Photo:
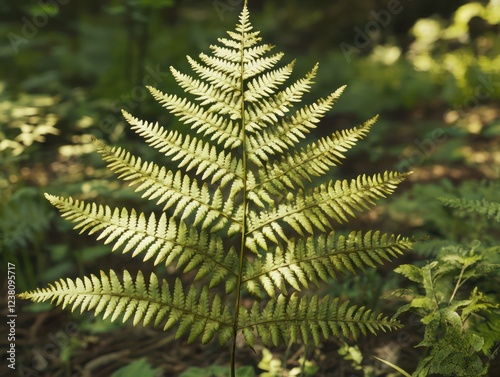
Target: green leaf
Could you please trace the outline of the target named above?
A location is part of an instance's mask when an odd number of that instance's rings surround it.
[[[394,269],[394,272],[401,274],[406,277],[410,280],[417,283],[422,284],[423,282],[423,277],[421,269],[413,265],[407,264],[403,264]]]
[[[431,312],[437,309],[438,307],[437,303],[432,299],[427,297],[418,297],[413,299],[410,303],[411,307],[418,308],[422,308],[426,310],[427,311]]]
[[[494,309],[499,308],[500,304],[496,302],[492,299],[480,292],[476,286],[471,293],[469,299],[463,301],[465,307],[463,308],[461,316],[463,321],[468,318],[471,313],[482,311],[489,311],[490,309]]]
[[[400,367],[384,359],[380,358],[376,356],[372,356],[376,359],[384,363],[390,367],[394,369],[400,373],[405,377],[412,377],[411,375]]]

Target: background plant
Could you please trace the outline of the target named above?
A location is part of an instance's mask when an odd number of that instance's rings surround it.
[[[488,246],[488,241],[483,245],[479,239],[463,244],[452,243],[442,247],[434,260],[420,268],[415,265],[400,265],[395,271],[403,275],[418,285],[419,290],[403,289],[396,293],[413,296],[409,304],[402,306],[398,311],[397,315],[411,310],[419,315],[425,327],[424,338],[416,347],[426,347],[426,356],[420,359],[413,376],[426,376],[430,374],[453,376],[487,375],[489,362],[498,352],[500,341],[500,317],[497,310],[500,304],[496,297],[494,285],[498,283],[499,252],[500,248],[498,244]],[[480,200],[444,197],[440,201],[453,209],[462,221],[475,215],[485,223],[492,220],[496,221],[498,230],[499,212],[498,202],[490,202],[484,198]]]

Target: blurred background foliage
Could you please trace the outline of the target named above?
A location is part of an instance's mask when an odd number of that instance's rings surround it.
[[[116,145],[122,145],[145,158],[160,159],[128,129],[121,117],[120,109],[172,128],[180,125],[149,97],[145,84],[176,94],[178,89],[169,75],[169,65],[189,73],[185,55],[196,56],[235,25],[243,0],[196,1],[192,0],[28,0],[0,2],[0,259],[16,263],[18,290],[30,289],[62,277],[99,271],[100,266],[127,262],[108,254],[108,248],[96,243],[92,237],[79,236],[47,205],[42,192],[102,200],[107,203],[148,208],[135,193],[113,177],[93,151],[92,136]],[[360,174],[392,169],[415,171],[398,198],[359,218],[357,226],[426,237],[412,259],[431,258],[443,244],[480,239],[487,244],[494,244],[495,232],[487,221],[470,223],[440,202],[437,197],[497,200],[500,168],[500,1],[397,0],[281,1],[248,0],[254,27],[262,32],[263,39],[285,52],[285,61],[297,58],[295,78],[303,76],[317,61],[321,66],[310,99],[327,94],[345,83],[348,87],[315,136],[355,125],[378,113],[382,115],[369,136],[351,152],[349,162],[334,173],[347,178]],[[374,306],[381,294],[403,282],[382,272],[347,278],[334,292]]]

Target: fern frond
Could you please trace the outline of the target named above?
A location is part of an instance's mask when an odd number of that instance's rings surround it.
[[[240,64],[231,62],[230,60],[222,59],[217,57],[206,55],[208,54],[200,53],[199,57],[202,63],[204,63],[206,67],[210,69],[219,73],[222,73],[229,77],[239,78],[241,71]]]
[[[218,152],[216,148],[212,145],[189,135],[183,135],[177,131],[167,132],[157,124],[149,123],[140,120],[123,111],[124,118],[140,136],[144,137],[147,143],[156,148],[167,156],[171,156],[171,161],[178,161],[178,167],[189,171],[196,168],[195,175],[201,175],[201,180],[206,180],[211,177],[210,183],[214,183],[220,180],[220,188],[224,187],[226,183],[236,178],[243,180],[243,173],[241,160],[233,157],[231,153]]]
[[[278,121],[278,117],[283,117],[290,109],[294,102],[300,102],[304,94],[308,92],[312,84],[318,68],[318,63],[314,67],[305,77],[298,80],[293,84],[284,89],[268,99],[264,98],[257,102],[251,101],[247,104],[245,111],[245,120],[246,118],[245,130],[251,133],[255,133],[270,126],[275,126]],[[250,89],[251,96],[256,96],[251,89]]]
[[[134,131],[176,165],[176,170],[170,170],[158,163],[143,160],[122,148],[111,148],[100,142],[96,142],[98,152],[111,170],[158,206],[158,212],[150,214],[50,195],[45,196],[80,233],[97,234],[97,238],[117,250],[170,266],[174,263],[183,272],[193,271],[194,281],[189,289],[184,288],[178,278],[172,286],[153,275],[147,283],[140,272],[134,280],[127,271],[120,280],[114,272],[74,280],[61,280],[46,288],[24,293],[20,297],[40,301],[48,300],[60,305],[103,313],[105,317],[131,319],[135,323],[162,325],[165,330],[176,327],[176,337],[187,333],[189,342],[199,338],[205,343],[216,337],[222,343],[231,342],[231,361],[234,367],[237,334],[241,333],[248,344],[253,345],[256,336],[260,336],[265,344],[302,341],[318,344],[322,337],[350,337],[398,328],[400,324],[370,310],[327,296],[299,296],[297,292],[336,278],[338,274],[362,270],[395,258],[413,243],[407,238],[375,232],[352,232],[345,236],[331,231],[336,223],[343,223],[393,191],[408,175],[391,172],[347,180],[315,182],[314,178],[323,177],[344,158],[344,154],[359,140],[366,136],[376,117],[355,128],[332,132],[316,141],[302,143],[340,96],[344,87],[309,104],[300,104],[314,82],[318,66],[287,86],[296,61],[279,65],[284,54],[273,51],[274,46],[262,43],[258,32],[253,31],[245,1],[237,26],[197,59],[186,57],[194,75],[182,73],[171,67],[170,72],[187,97],[166,93],[148,86],[153,97],[183,124],[179,131],[171,131],[123,112],[124,117]],[[244,295],[247,291],[263,300],[250,306]],[[214,287],[225,284],[225,296],[211,291]]]
[[[255,78],[248,83],[247,89],[244,93],[244,100],[250,102],[255,102],[264,98],[268,97],[276,92],[276,89],[288,79],[292,73],[295,62],[295,60],[281,68],[269,72],[261,76]],[[249,127],[247,122],[246,128],[248,131]]]
[[[223,335],[232,327],[231,320],[232,316],[226,306],[222,305],[220,295],[210,299],[207,287],[199,291],[192,286],[186,294],[179,279],[175,280],[173,290],[164,278],[160,283],[155,273],[151,274],[147,284],[141,271],[138,271],[135,281],[126,269],[121,280],[112,269],[107,276],[102,270],[99,277],[92,274],[90,277],[78,278],[74,281],[70,279],[61,279],[48,287],[19,294],[20,298],[32,300],[36,302],[49,301],[63,307],[71,306],[72,312],[80,307],[80,312],[93,310],[96,316],[102,313],[104,319],[110,317],[111,322],[121,317],[123,322],[132,317],[133,326],[142,322],[144,326],[151,323],[157,326],[164,322],[164,330],[171,328],[174,324],[180,323],[176,334],[177,339],[189,330],[188,342],[192,342],[201,336],[204,343],[209,342],[219,331],[219,340],[224,341]]]
[[[331,182],[324,184],[306,192],[299,190],[295,196],[287,198],[287,202],[269,210],[249,211],[248,218],[249,227],[246,245],[249,249],[257,253],[259,247],[267,251],[267,240],[277,243],[276,235],[280,235],[283,225],[287,224],[303,237],[304,231],[310,234],[314,234],[314,228],[323,232],[331,226],[331,220],[341,223],[348,221],[347,215],[355,217],[354,211],[361,211],[369,208],[369,204],[374,204],[374,200],[393,192],[398,183],[404,180],[408,174],[404,173],[385,172],[383,175],[377,174],[371,177],[364,175],[350,181],[346,180]]]
[[[249,12],[245,2],[243,9],[239,16],[239,22],[236,26],[236,33],[228,31],[227,33],[234,39],[240,42],[240,47],[245,46],[249,48],[260,42],[259,32],[250,32],[254,29],[249,20]]]
[[[153,97],[181,121],[186,125],[190,125],[193,130],[205,136],[210,136],[210,140],[215,141],[226,149],[235,149],[242,143],[239,137],[240,131],[238,125],[231,120],[225,119],[221,116],[215,113],[208,113],[204,108],[185,99],[174,95],[165,94],[154,88],[148,87]]]
[[[126,181],[131,181],[129,185],[138,185],[135,191],[144,191],[142,196],[151,200],[156,199],[158,204],[164,203],[163,211],[173,207],[173,217],[181,215],[182,221],[195,213],[194,225],[201,223],[203,229],[221,229],[230,221],[234,227],[241,223],[236,209],[225,201],[221,190],[217,189],[212,194],[207,184],[200,185],[198,181],[178,171],[174,173],[151,162],[142,162],[141,157],[136,157],[120,147],[109,148],[104,143],[98,143],[98,151],[102,156],[104,161],[108,162],[108,167]],[[236,191],[231,194],[235,195],[239,192],[235,188],[242,185],[233,184]]]
[[[104,239],[104,245],[114,242],[113,251],[123,247],[122,253],[127,253],[133,250],[133,257],[145,252],[144,261],[154,258],[155,265],[165,261],[166,267],[176,261],[178,268],[185,266],[184,273],[198,267],[198,273],[195,279],[199,280],[207,274],[216,271],[210,285],[214,286],[227,279],[227,287],[233,287],[236,276],[237,257],[234,249],[224,250],[222,240],[219,236],[203,231],[198,231],[193,227],[189,227],[182,221],[178,221],[173,218],[168,219],[163,212],[159,219],[152,213],[147,220],[145,213],[138,213],[134,210],[120,209],[116,208],[112,210],[109,206],[98,206],[94,203],[88,204],[82,201],[63,198],[46,194],[46,198],[61,211],[63,217],[76,224],[74,228],[82,233],[86,231],[90,234],[100,231],[98,240]]]
[[[232,92],[237,93],[241,95],[240,90],[238,86],[238,82],[237,78],[225,75],[224,73],[213,70],[201,64],[189,56],[187,56],[188,61],[192,69],[199,75],[201,79],[205,80],[209,83],[215,88],[220,89],[221,91],[230,93]]]
[[[261,167],[269,160],[269,156],[277,154],[282,154],[292,146],[298,143],[300,139],[305,138],[305,134],[310,132],[310,128],[316,128],[315,124],[319,122],[326,112],[330,109],[334,102],[340,95],[344,87],[343,87],[325,99],[321,99],[312,105],[307,105],[301,109],[297,110],[296,115],[291,117],[290,121],[284,120],[280,126],[262,130],[260,134],[256,135],[249,135],[248,140],[248,158],[258,166]]]
[[[470,200],[462,198],[446,198],[442,197],[444,198],[439,198],[446,206],[463,211],[469,213],[477,213],[497,222],[500,222],[500,203],[490,201],[485,199],[477,200]]]
[[[310,143],[303,149],[283,158],[278,162],[267,164],[265,169],[259,169],[259,178],[256,183],[256,187],[261,186],[275,195],[297,187],[303,187],[303,181],[312,181],[312,177],[320,176],[326,173],[331,167],[339,164],[341,159],[345,158],[343,153],[355,145],[356,141],[362,139],[368,132],[378,117],[377,116],[369,120],[359,127],[348,130],[336,131],[331,137],[324,137],[315,142]],[[250,189],[255,188],[250,185]]]
[[[246,80],[273,68],[281,59],[285,55],[282,53],[278,53],[271,56],[265,57],[261,57],[257,59],[253,60],[248,60],[250,61],[244,63],[243,68],[243,79]]]
[[[337,297],[333,299],[328,297],[321,298],[315,295],[310,298],[306,297],[299,298],[296,293],[288,297],[281,295],[275,300],[271,300],[262,309],[256,301],[247,316],[243,308],[240,317],[244,319],[245,324],[242,328],[246,341],[252,345],[252,338],[247,335],[251,330],[255,330],[265,345],[277,345],[283,341],[286,344],[295,343],[300,339],[308,345],[310,338],[317,347],[322,338],[326,339],[332,336],[339,338],[340,336],[357,338],[361,334],[365,335],[369,332],[375,334],[379,331],[386,331],[401,328],[400,322],[389,319],[381,314],[377,314],[362,306],[352,305],[347,301],[341,303]]]
[[[276,288],[284,294],[287,294],[286,283],[297,291],[301,291],[301,286],[309,290],[309,282],[319,286],[320,281],[327,282],[331,279],[336,279],[338,273],[356,273],[356,269],[364,271],[366,267],[375,267],[396,258],[412,246],[413,241],[404,236],[383,234],[378,231],[369,231],[365,233],[358,231],[352,231],[347,236],[338,235],[333,231],[327,235],[289,240],[284,251],[278,246],[269,251],[264,257],[257,258],[250,264],[246,264],[243,276],[243,282],[249,291],[258,297],[262,297],[262,287],[269,296],[274,297]]]
[[[195,95],[195,99],[199,102],[201,106],[212,104],[206,111],[210,113],[218,113],[221,115],[228,114],[232,120],[240,118],[239,94],[229,91],[225,91],[213,85],[194,78],[178,71],[174,68],[170,67],[171,72],[178,85],[188,93]]]

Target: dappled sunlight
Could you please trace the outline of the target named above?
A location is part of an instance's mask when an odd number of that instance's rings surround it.
[[[480,145],[462,147],[461,150],[467,165],[472,166],[479,170],[487,179],[500,179],[500,139],[489,143],[484,143]]]
[[[470,42],[469,29],[468,25],[470,21],[473,17],[487,17],[492,11],[481,4],[476,2],[463,5],[455,12],[453,19],[453,23],[447,28],[443,32],[443,38],[451,40],[452,39],[456,39],[462,43],[466,43]],[[491,0],[490,5],[493,3]]]
[[[0,154],[5,153],[15,156],[21,155],[24,151],[35,143],[43,143],[46,139],[46,135],[57,135],[61,132],[56,126],[59,117],[50,111],[50,107],[57,102],[57,98],[44,95],[31,95],[25,94],[21,96],[15,101],[10,101],[4,91],[5,87],[5,83],[0,83],[0,126]]]
[[[61,156],[68,157],[72,157],[79,156],[95,152],[95,147],[92,142],[93,140],[93,136],[89,134],[84,134],[82,135],[75,135],[71,136],[71,144],[65,145],[59,147],[58,151]]]
[[[444,165],[439,165],[438,164],[428,167],[418,167],[414,168],[413,173],[409,178],[410,181],[415,182],[421,182],[432,181],[437,180],[442,178],[463,179],[466,172],[462,168],[458,167],[451,167]]]
[[[430,52],[433,48],[435,43],[439,41],[442,36],[442,27],[441,23],[437,20],[429,18],[430,19],[421,19],[416,22],[412,28],[411,31],[415,39],[411,46],[410,55],[418,55],[425,52]]]
[[[500,137],[500,127],[499,123],[500,119],[500,107],[496,106],[486,105],[481,106],[477,105],[466,109],[464,108],[452,110],[445,113],[443,120],[449,125],[472,135],[480,135],[482,134],[488,137]]]
[[[375,47],[370,57],[374,62],[381,63],[385,65],[391,65],[395,63],[400,57],[402,52],[400,47],[396,46],[382,46],[380,45]]]
[[[500,49],[500,43],[495,26],[500,18],[500,6],[492,0],[489,4],[470,3],[461,6],[456,11],[451,24],[447,25],[442,19],[436,18],[421,19],[416,22],[411,31],[415,39],[411,44],[406,56],[416,70],[429,72],[444,83],[448,80],[448,75],[453,75],[459,93],[448,93],[449,98],[455,102],[468,101],[476,99],[483,100],[500,95],[500,89],[491,76],[500,74],[498,66]],[[481,85],[482,93],[478,96],[478,89]],[[476,29],[482,30],[478,35]]]

